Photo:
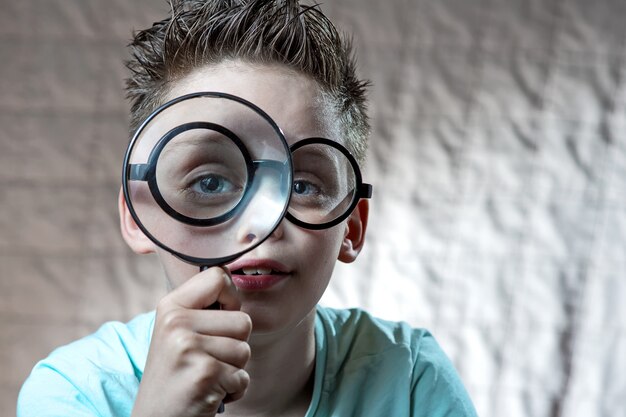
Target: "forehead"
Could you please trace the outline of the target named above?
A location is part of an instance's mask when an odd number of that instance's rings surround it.
[[[219,64],[198,68],[186,76],[174,82],[166,98],[168,100],[190,93],[205,91],[223,92],[241,97],[257,105],[273,119],[283,131],[289,144],[308,137],[325,137],[335,140],[339,139],[338,119],[324,99],[319,85],[312,79],[280,65],[269,65],[249,64],[236,61],[228,61]]]

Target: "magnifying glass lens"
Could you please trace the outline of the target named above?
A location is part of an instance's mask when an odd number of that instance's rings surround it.
[[[177,98],[165,104],[153,112],[135,134],[126,153],[123,182],[125,201],[134,220],[143,233],[157,245],[185,261],[202,266],[216,265],[226,263],[257,246],[272,233],[282,219],[288,207],[291,190],[291,153],[282,133],[274,121],[257,106],[239,97],[217,92],[199,92]]]

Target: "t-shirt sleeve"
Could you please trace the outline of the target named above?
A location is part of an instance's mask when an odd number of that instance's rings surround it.
[[[46,365],[37,365],[22,387],[17,401],[17,417],[73,417],[100,416],[86,396],[76,387],[60,372]]]
[[[453,365],[432,336],[427,333],[420,339],[416,360],[414,365],[411,398],[411,417],[454,417],[458,416],[476,417],[476,411],[462,382]]]
[[[129,417],[131,413],[147,355],[154,314],[148,313],[139,316],[126,324],[115,322],[104,323],[97,332],[64,346],[57,348],[46,358],[37,364],[23,385],[18,397],[17,408],[17,417]]]

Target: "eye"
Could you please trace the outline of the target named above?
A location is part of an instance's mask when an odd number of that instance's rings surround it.
[[[234,184],[224,177],[220,175],[214,174],[210,174],[202,177],[195,181],[190,188],[196,193],[207,194],[213,194],[233,192],[235,188]]]
[[[293,192],[298,195],[318,195],[321,191],[319,187],[310,182],[303,180],[295,180],[293,186]]]

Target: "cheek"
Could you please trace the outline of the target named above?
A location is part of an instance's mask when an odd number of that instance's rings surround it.
[[[309,231],[305,236],[305,243],[303,246],[303,260],[309,263],[311,259],[315,259],[318,266],[318,272],[327,272],[331,273],[337,260],[343,237],[344,228],[342,224],[329,229],[320,231]]]
[[[319,301],[329,285],[337,260],[342,240],[343,234],[341,230],[334,229],[341,229],[337,226],[325,231],[317,232],[314,241],[303,251],[302,262],[306,262],[311,275],[307,279],[311,296],[315,303]]]
[[[159,248],[157,252],[161,263],[164,269],[169,284],[172,289],[181,285],[199,272],[199,267],[180,260],[166,251]]]

